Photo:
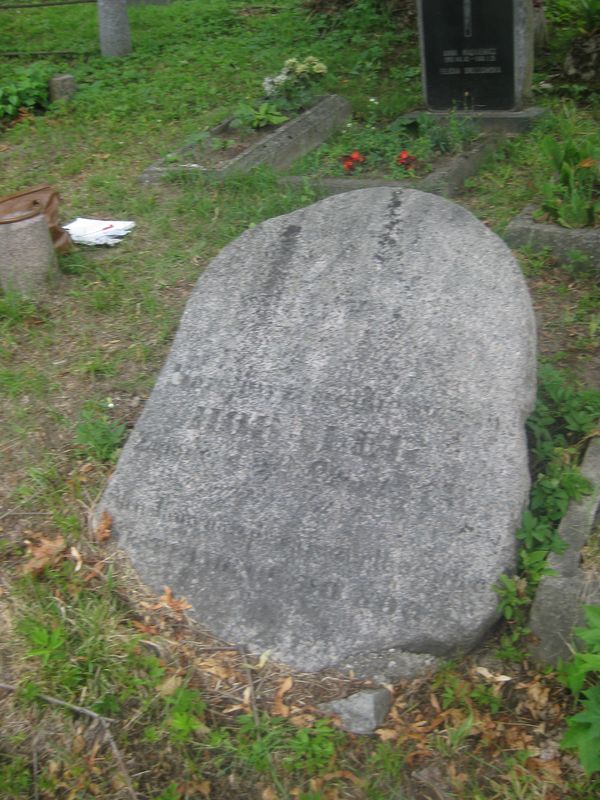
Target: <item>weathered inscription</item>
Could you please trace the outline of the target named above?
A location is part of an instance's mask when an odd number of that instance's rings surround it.
[[[254,228],[228,247],[206,270],[188,304],[169,359],[128,442],[99,509],[112,514],[116,539],[128,550],[143,578],[156,590],[168,585],[192,604],[196,618],[217,635],[309,671],[342,662],[351,654],[401,647],[417,652],[446,653],[473,645],[496,617],[497,599],[491,587],[515,559],[514,533],[529,486],[523,422],[533,396],[531,309],[523,280],[508,249],[468,212],[440,198],[408,190],[379,189],[341,195]],[[458,52],[474,69],[494,65],[475,39],[477,16],[473,2],[473,53]]]

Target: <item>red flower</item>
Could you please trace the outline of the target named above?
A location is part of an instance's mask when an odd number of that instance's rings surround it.
[[[413,168],[416,162],[416,157],[410,154],[407,149],[401,151],[396,160],[396,163],[401,166],[404,166],[407,170]]]
[[[358,150],[354,150],[350,155],[344,155],[340,159],[345,171],[351,171],[357,164],[364,163],[366,159]]]

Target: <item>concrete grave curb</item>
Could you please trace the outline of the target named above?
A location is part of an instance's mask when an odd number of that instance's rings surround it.
[[[529,247],[539,250],[549,247],[554,257],[567,261],[571,252],[578,251],[588,256],[595,267],[600,269],[600,228],[592,228],[570,229],[558,225],[546,223],[537,223],[533,217],[535,206],[528,206],[516,217],[509,223],[503,234],[504,240],[513,248]]]
[[[392,180],[384,178],[339,178],[300,176],[287,176],[281,179],[281,183],[288,186],[302,186],[308,183],[313,189],[326,195],[334,195],[359,189],[387,186],[397,188],[410,188],[432,193],[447,197],[454,197],[462,191],[465,181],[476,173],[484,161],[496,149],[497,137],[485,137],[468,152],[455,155],[428,175],[419,179]]]
[[[535,105],[519,111],[494,111],[490,110],[480,111],[466,111],[454,110],[450,112],[442,111],[434,111],[425,109],[419,110],[402,115],[402,119],[409,121],[417,121],[418,117],[424,114],[442,122],[447,122],[451,116],[461,119],[468,119],[476,123],[480,130],[486,133],[517,134],[525,133],[546,114],[546,109]]]
[[[141,183],[152,183],[171,173],[179,172],[202,174],[214,180],[218,180],[233,173],[248,172],[251,168],[261,165],[267,165],[277,170],[286,169],[296,160],[323,142],[332,133],[339,129],[351,114],[351,105],[346,99],[336,95],[329,95],[320,99],[316,104],[296,118],[288,121],[236,156],[230,159],[218,168],[206,167],[193,159],[195,147],[184,147],[157,162],[142,173],[140,179]],[[215,127],[208,133],[212,137],[218,137],[226,132],[229,120]]]
[[[548,565],[556,574],[544,577],[537,590],[530,614],[530,628],[539,641],[531,648],[531,652],[540,662],[554,664],[560,659],[567,659],[571,653],[572,628],[585,624],[581,605],[600,603],[600,576],[588,576],[582,568],[580,554],[582,549],[593,530],[597,513],[600,508],[600,437],[590,441],[580,470],[592,485],[592,493],[578,502],[572,502],[559,527],[559,535],[569,545],[562,554],[551,553],[548,558]]]

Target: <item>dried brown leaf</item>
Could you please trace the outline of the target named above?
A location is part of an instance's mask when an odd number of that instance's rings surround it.
[[[41,536],[37,543],[28,540],[26,542],[29,560],[21,569],[22,574],[30,574],[37,575],[47,567],[52,566],[62,559],[66,549],[65,539],[61,536],[51,539]]]
[[[493,673],[485,667],[475,667],[474,672],[482,676],[488,681],[493,683],[502,684],[512,680],[510,676],[499,674]]]
[[[224,709],[222,713],[227,714],[233,713],[237,711],[246,710],[247,710],[247,707],[243,704],[235,704]]]
[[[71,558],[75,561],[75,572],[79,572],[83,565],[83,561],[82,557],[80,553],[76,547],[72,546],[70,549],[70,554]]]
[[[171,675],[157,686],[157,693],[164,698],[172,695],[182,686],[183,680],[179,675]]]
[[[292,714],[289,718],[290,723],[299,728],[308,727],[312,727],[316,719],[315,715],[308,713],[302,713],[304,712],[296,713],[293,709]]]
[[[276,692],[273,704],[272,713],[285,718],[289,717],[290,713],[290,707],[283,702],[283,697],[291,688],[294,682],[292,677],[288,675],[282,682]]]
[[[252,699],[252,695],[253,691],[252,686],[248,685],[244,690],[242,698],[243,703],[246,708],[250,708]]]
[[[386,728],[378,728],[375,732],[382,742],[396,740],[399,736],[399,731],[394,729]]]
[[[199,670],[214,676],[222,680],[231,680],[235,675],[235,671],[222,660],[215,656],[216,657],[202,658],[195,659],[194,663]]]
[[[177,613],[183,613],[184,611],[193,608],[185,599],[176,600],[170,587],[166,586],[165,585],[163,595],[159,598],[162,603]]]
[[[109,539],[112,534],[112,526],[113,520],[111,516],[107,511],[103,511],[100,518],[100,521],[94,532],[94,537],[96,542],[100,543]]]
[[[150,635],[156,635],[160,632],[156,626],[146,624],[136,620],[132,620],[132,624],[136,629],[145,634]]]
[[[344,779],[349,780],[358,786],[364,785],[365,780],[360,778],[349,770],[339,770],[323,775],[324,780],[332,780],[341,778]]]

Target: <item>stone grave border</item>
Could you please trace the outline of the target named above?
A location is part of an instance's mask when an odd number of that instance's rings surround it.
[[[536,222],[533,216],[535,206],[527,206],[521,213],[510,221],[503,234],[504,240],[513,248],[529,247],[535,250],[549,248],[553,255],[560,259],[569,260],[569,252],[578,251],[589,257],[592,265],[600,271],[600,228],[584,228],[574,229],[566,228],[556,224]]]
[[[193,160],[194,146],[183,147],[153,164],[142,173],[140,181],[146,184],[157,182],[169,174],[182,173],[201,174],[212,180],[221,180],[232,173],[246,172],[255,166],[266,165],[280,171],[290,166],[295,160],[323,143],[330,134],[338,130],[351,115],[351,105],[346,99],[336,95],[328,95],[319,99],[315,105],[294,119],[285,123],[218,168],[208,168]],[[286,186],[309,186],[322,195],[333,195],[357,189],[384,186],[403,188],[414,188],[452,198],[461,192],[467,179],[473,176],[496,147],[500,136],[525,132],[543,115],[544,109],[533,107],[522,111],[510,112],[452,112],[475,120],[483,131],[483,136],[468,152],[455,155],[427,176],[417,179],[394,180],[382,177],[362,178],[295,176],[283,176],[280,182]],[[231,120],[226,120],[209,130],[209,136],[221,136],[226,130]],[[448,117],[448,112],[425,112],[442,121]],[[416,111],[402,116],[409,122],[415,120],[422,111]]]
[[[152,165],[142,173],[140,179],[142,183],[153,183],[170,173],[190,173],[202,174],[214,180],[219,180],[233,173],[246,172],[255,166],[268,165],[276,169],[285,169],[297,159],[322,143],[332,133],[339,129],[351,115],[351,104],[346,99],[336,95],[328,95],[319,99],[312,107],[293,119],[286,122],[238,155],[230,159],[220,168],[208,168],[199,163],[190,160],[190,156],[193,152],[193,146],[183,147]],[[227,120],[209,130],[209,136],[218,136],[226,131],[231,120]],[[179,159],[179,163],[171,159],[175,156]]]
[[[484,133],[519,134],[526,132],[546,114],[546,109],[538,106],[532,106],[518,111],[464,111],[460,110],[446,111],[434,111],[423,109],[404,114],[401,118],[408,121],[416,121],[421,114],[425,114],[442,122],[446,121],[450,116],[469,119],[475,122]]]
[[[302,186],[307,184],[322,194],[332,195],[363,188],[386,186],[401,188],[411,188],[442,195],[446,197],[453,197],[461,193],[467,179],[475,175],[486,159],[496,148],[500,139],[507,135],[516,135],[527,132],[545,113],[545,109],[538,107],[531,107],[520,111],[438,112],[419,110],[402,115],[401,119],[415,123],[421,114],[427,114],[442,123],[447,121],[450,115],[471,119],[476,122],[482,132],[482,138],[476,142],[469,152],[458,154],[428,175],[418,179],[395,180],[382,178],[348,178],[297,176],[286,176],[280,180],[287,186]]]
[[[319,193],[329,195],[339,194],[358,189],[388,186],[392,187],[416,189],[448,197],[453,197],[462,191],[465,181],[476,173],[487,158],[496,148],[498,138],[486,136],[479,140],[469,152],[457,154],[444,164],[422,178],[398,180],[373,177],[369,178],[292,176],[285,176],[279,181],[285,185],[294,187],[308,185]]]
[[[530,613],[530,627],[538,641],[531,649],[534,657],[544,664],[555,664],[560,659],[568,659],[571,654],[570,645],[573,638],[573,628],[585,625],[581,605],[600,603],[600,576],[589,575],[582,569],[580,555],[582,549],[593,532],[600,507],[600,436],[589,443],[580,470],[592,485],[592,493],[577,502],[571,502],[558,530],[560,537],[569,545],[562,554],[552,553],[548,556],[547,566],[556,573],[544,577],[537,589]]]

